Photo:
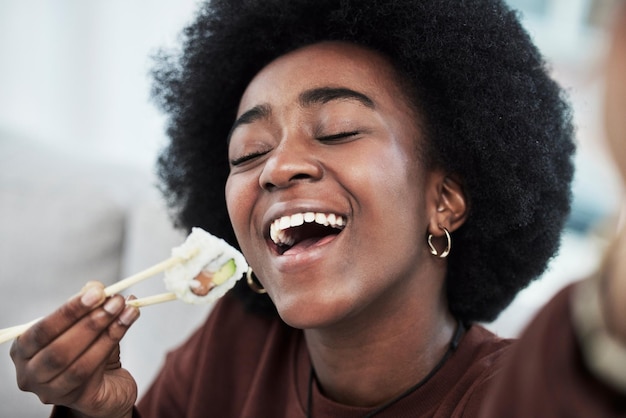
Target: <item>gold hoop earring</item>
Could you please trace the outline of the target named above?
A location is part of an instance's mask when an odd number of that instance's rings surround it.
[[[247,283],[251,290],[258,294],[265,294],[268,292],[263,287],[256,283],[253,277],[253,271],[251,267],[249,267],[247,272],[246,275],[246,279]]]
[[[431,254],[440,258],[446,258],[449,254],[451,250],[451,246],[452,242],[451,237],[449,232],[445,227],[439,226],[444,232],[446,237],[447,243],[445,250],[440,254],[438,252],[432,243],[433,234],[429,234],[427,239]]]

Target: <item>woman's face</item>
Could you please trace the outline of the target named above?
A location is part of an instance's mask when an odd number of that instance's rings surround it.
[[[298,328],[324,327],[345,319],[367,314],[380,315],[424,298],[435,299],[432,272],[434,258],[424,246],[429,220],[437,210],[437,190],[443,176],[425,169],[418,150],[423,140],[415,111],[411,110],[390,64],[377,53],[346,43],[323,43],[306,47],[281,57],[269,64],[252,80],[242,97],[229,146],[231,170],[226,187],[227,206],[236,235],[245,256],[286,322]]]

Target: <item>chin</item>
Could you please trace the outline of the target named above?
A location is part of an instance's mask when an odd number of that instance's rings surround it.
[[[313,301],[309,299],[305,301],[300,300],[286,301],[279,301],[276,306],[279,315],[286,324],[294,328],[301,329],[325,328],[338,323],[344,318],[348,316],[349,308],[344,304],[329,300],[325,301]]]

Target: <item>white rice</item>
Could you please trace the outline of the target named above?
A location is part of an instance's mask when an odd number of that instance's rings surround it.
[[[176,294],[178,299],[193,304],[214,302],[221,297],[234,286],[237,281],[247,272],[248,266],[246,261],[242,254],[222,239],[216,237],[198,227],[193,227],[192,231],[183,244],[172,249],[172,256],[186,260],[166,270],[164,279],[167,290]],[[201,296],[194,293],[191,290],[201,284],[194,278],[202,271],[214,273],[230,259],[234,259],[236,269],[234,274],[223,283],[210,290],[207,295]]]

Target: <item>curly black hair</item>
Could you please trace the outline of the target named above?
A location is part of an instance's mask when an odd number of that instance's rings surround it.
[[[467,222],[454,233],[454,248],[448,259],[447,290],[450,312],[465,322],[493,320],[528,283],[541,274],[559,247],[561,233],[570,209],[574,146],[570,107],[563,92],[550,76],[548,66],[519,21],[517,13],[500,0],[215,0],[202,4],[191,24],[183,30],[181,50],[159,53],[154,70],[154,98],[169,117],[168,134],[171,140],[160,156],[157,165],[164,192],[178,227],[200,226],[237,246],[225,206],[224,187],[229,171],[226,140],[235,118],[240,97],[255,74],[275,58],[303,46],[327,40],[349,41],[384,54],[412,85],[413,99],[424,121],[430,159],[461,179],[471,206]],[[253,299],[264,298],[250,293],[245,285],[236,287],[239,294]],[[260,299],[262,309],[273,308],[269,299]]]

